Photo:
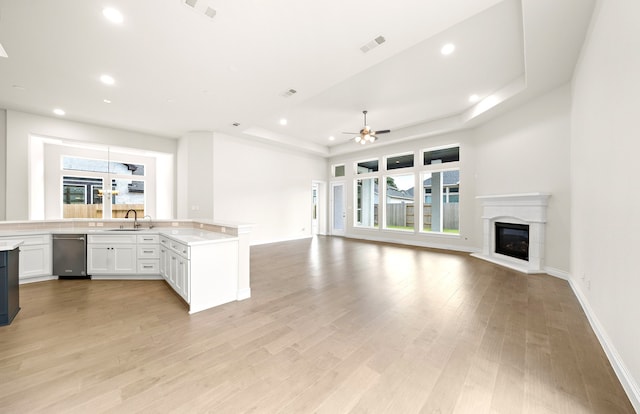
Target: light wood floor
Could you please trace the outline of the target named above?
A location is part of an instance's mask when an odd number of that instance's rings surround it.
[[[99,412],[324,413],[634,413],[567,282],[545,275],[527,276],[461,254],[325,237],[314,239],[253,247],[251,252],[252,298],[189,316],[183,304],[163,281],[49,281],[21,286],[21,310],[11,326],[0,328],[0,413],[95,413]]]

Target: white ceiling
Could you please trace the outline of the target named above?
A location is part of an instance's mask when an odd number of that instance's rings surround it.
[[[260,0],[197,0],[214,8],[218,14],[212,20],[188,7],[180,0],[0,0],[0,42],[9,58],[0,57],[0,107],[53,116],[53,108],[64,108],[67,119],[150,133],[165,137],[177,137],[194,130],[218,131],[287,145],[326,156],[360,149],[341,131],[358,131],[362,126],[362,110],[369,110],[368,123],[375,129],[392,129],[392,133],[380,136],[378,145],[471,126],[570,80],[595,0],[356,0],[344,1]],[[101,14],[105,6],[117,7],[125,17],[121,25],[108,22]],[[365,54],[359,48],[382,34],[387,41]],[[442,56],[439,49],[449,41],[457,47],[451,56]],[[99,76],[106,73],[116,78],[113,86],[102,85]],[[472,93],[486,99],[474,105],[467,100]],[[287,99],[281,94],[292,87],[299,92]],[[285,127],[278,123],[283,117],[289,121]]]

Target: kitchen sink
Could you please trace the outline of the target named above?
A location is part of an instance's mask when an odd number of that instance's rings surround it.
[[[148,229],[136,228],[116,228],[112,229],[105,229],[108,231],[125,231],[129,232],[134,231],[141,231],[146,230]]]

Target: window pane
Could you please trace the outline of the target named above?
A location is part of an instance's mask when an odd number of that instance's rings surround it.
[[[66,170],[79,171],[100,172],[107,173],[109,168],[107,160],[102,160],[90,159],[74,157],[64,156],[63,159],[63,169]]]
[[[459,170],[449,170],[451,171],[433,172],[422,173],[422,193],[424,202],[423,207],[423,231],[459,234]]]
[[[370,160],[372,161],[368,161],[358,162],[357,167],[357,174],[360,174],[372,172],[376,172],[379,170],[378,167],[378,160]]]
[[[345,166],[343,165],[336,165],[334,168],[334,177],[341,177],[345,176]]]
[[[140,181],[123,179],[112,179],[112,218],[124,218],[129,210],[134,210],[139,220],[145,215],[144,210],[144,181]],[[132,218],[135,216],[133,212],[131,212],[128,218]]]
[[[374,228],[378,227],[378,204],[378,178],[369,178],[367,179],[360,179],[356,180],[356,200],[355,225],[359,227],[367,227]]]
[[[430,151],[425,151],[423,154],[423,165],[439,164],[443,163],[454,162],[459,161],[459,147],[451,147],[453,148],[448,148]]]
[[[102,188],[102,180],[99,178],[64,176],[62,190],[63,212],[63,218],[102,218],[102,199],[98,193]]]
[[[385,199],[386,219],[386,228],[391,229],[409,231],[414,231],[414,188],[415,180],[413,174],[405,174],[386,177],[386,195]]]
[[[390,170],[402,168],[409,168],[414,166],[414,154],[406,154],[404,155],[395,156],[387,158],[387,170]]]

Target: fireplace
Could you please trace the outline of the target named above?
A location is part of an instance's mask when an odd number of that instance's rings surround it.
[[[546,212],[550,193],[526,193],[522,194],[490,195],[476,197],[482,204],[482,216],[483,228],[482,251],[477,253],[473,253],[473,256],[525,273],[545,273],[545,267],[544,263]]]
[[[523,260],[528,261],[529,259],[529,225],[495,222],[495,252],[501,254]]]

